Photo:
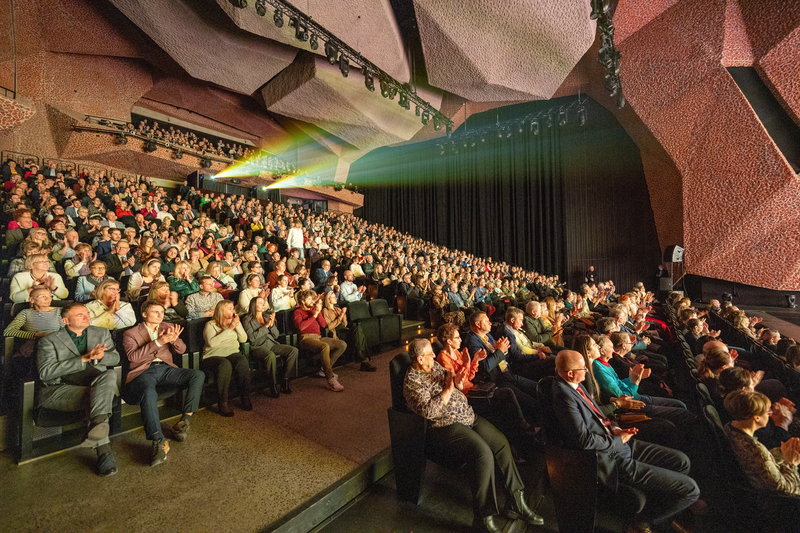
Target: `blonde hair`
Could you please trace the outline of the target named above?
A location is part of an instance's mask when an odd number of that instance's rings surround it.
[[[147,301],[154,301],[160,303],[160,299],[157,295],[160,289],[165,286],[169,287],[169,283],[165,281],[157,281],[152,284],[147,296]]]
[[[149,275],[148,269],[150,265],[154,263],[159,263],[159,268],[162,262],[158,259],[154,258],[146,261],[141,267],[139,272],[143,277]],[[160,268],[159,269],[159,273],[154,277],[158,277],[160,274]]]
[[[107,279],[99,284],[95,290],[96,299],[101,301],[104,300],[105,293],[110,286],[114,285],[119,287],[119,281],[112,279]]]
[[[45,260],[49,262],[49,257],[45,254],[33,254],[26,257],[24,262],[24,266],[26,270],[30,270],[32,267],[34,262],[41,260]],[[48,267],[49,270],[49,264]]]
[[[216,304],[213,315],[213,319],[217,326],[221,328],[224,327],[222,321],[224,318],[224,311],[227,306],[233,307],[234,306],[233,302],[228,300],[222,300]]]
[[[738,390],[727,395],[724,401],[724,406],[734,421],[745,420],[766,413],[771,405],[771,403],[767,396],[757,391],[751,392],[743,390]]]

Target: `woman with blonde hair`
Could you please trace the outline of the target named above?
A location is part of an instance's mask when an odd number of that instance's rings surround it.
[[[553,343],[558,346],[564,347],[562,322],[563,316],[557,310],[555,298],[549,296],[540,304],[542,308],[541,319],[546,328],[547,327],[559,332],[553,335]]]
[[[147,296],[147,301],[154,301],[160,304],[164,309],[164,322],[176,323],[183,321],[188,314],[188,310],[185,305],[180,300],[177,293],[170,290],[170,286],[168,282],[164,281],[157,281],[153,283]]]
[[[179,298],[184,299],[189,295],[199,292],[199,286],[198,282],[191,274],[191,264],[187,261],[178,261],[171,276],[167,280],[169,284],[170,290],[176,292]]]
[[[229,417],[234,415],[229,403],[229,390],[232,377],[234,374],[241,397],[241,405],[243,410],[248,411],[252,410],[252,404],[250,398],[250,372],[248,360],[240,351],[240,343],[247,343],[247,335],[238,317],[235,313],[233,301],[224,300],[217,303],[211,320],[206,324],[203,334],[205,342],[200,366],[203,371],[210,372],[215,375],[217,387],[219,412],[222,416]]]
[[[160,273],[161,263],[159,259],[149,259],[142,264],[140,271],[133,274],[130,279],[127,290],[128,298],[132,301],[138,300],[139,296],[145,295],[149,292],[151,285],[157,281],[165,281],[164,276]]]
[[[68,298],[69,294],[60,275],[49,271],[51,263],[46,254],[31,254],[25,260],[25,271],[17,273],[11,280],[10,289],[10,298],[13,303],[20,303],[28,301],[31,290],[37,287],[43,287],[49,290],[54,299],[61,300]]]
[[[342,308],[337,305],[337,298],[335,292],[326,292],[323,301],[322,315],[325,319],[328,328],[332,333],[333,338],[338,339],[342,336],[347,345],[355,347],[354,356],[355,362],[360,364],[360,370],[370,372],[378,370],[375,366],[370,363],[370,355],[365,336],[358,324],[348,324],[346,308]]]

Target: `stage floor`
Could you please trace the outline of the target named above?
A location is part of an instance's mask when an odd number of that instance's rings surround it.
[[[360,372],[354,363],[336,369],[345,390],[337,394],[326,389],[322,378],[305,378],[293,381],[293,394],[274,399],[258,393],[253,396],[254,411],[243,412],[234,401],[234,418],[224,418],[207,408],[195,415],[186,443],[170,442],[171,451],[165,464],[149,468],[150,447],[142,428],[111,438],[120,471],[112,477],[100,478],[94,474],[95,452],[77,447],[18,467],[8,451],[0,454],[0,477],[3,481],[0,500],[0,531],[215,531],[248,532],[264,529],[390,446],[387,411],[391,404],[387,364],[400,349],[393,349],[372,358],[379,370],[373,373]]]

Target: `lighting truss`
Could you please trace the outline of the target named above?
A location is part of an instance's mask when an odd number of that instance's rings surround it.
[[[453,121],[428,102],[416,94],[415,90],[408,90],[408,86],[398,81],[376,65],[365,58],[359,52],[337,37],[289,2],[284,0],[263,0],[275,11],[290,18],[290,26],[294,26],[297,39],[301,42],[309,41],[311,49],[316,50],[318,46],[318,40],[325,41],[328,60],[333,64],[339,63],[341,72],[346,78],[351,64],[360,70],[371,80],[376,77],[380,80],[381,94],[392,99],[399,93],[404,96],[402,100],[402,107],[408,110],[413,106],[421,111],[416,116],[428,117],[426,125],[432,116],[435,124],[439,124],[438,130],[444,125],[447,131],[452,131]],[[374,90],[374,82],[365,82],[365,86],[370,91]],[[331,53],[335,50],[338,54],[338,61],[333,58]]]

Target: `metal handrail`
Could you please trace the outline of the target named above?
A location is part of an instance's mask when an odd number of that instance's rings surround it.
[[[16,97],[16,92],[13,90],[0,86],[0,92],[2,92],[3,96],[8,97],[6,98],[10,97],[11,99],[15,99]]]
[[[40,160],[39,156],[34,155],[15,151],[6,150],[1,152],[0,153],[0,157],[4,163],[9,159],[15,160],[20,168],[24,165],[25,160],[29,159],[33,159],[34,163],[40,168]]]

